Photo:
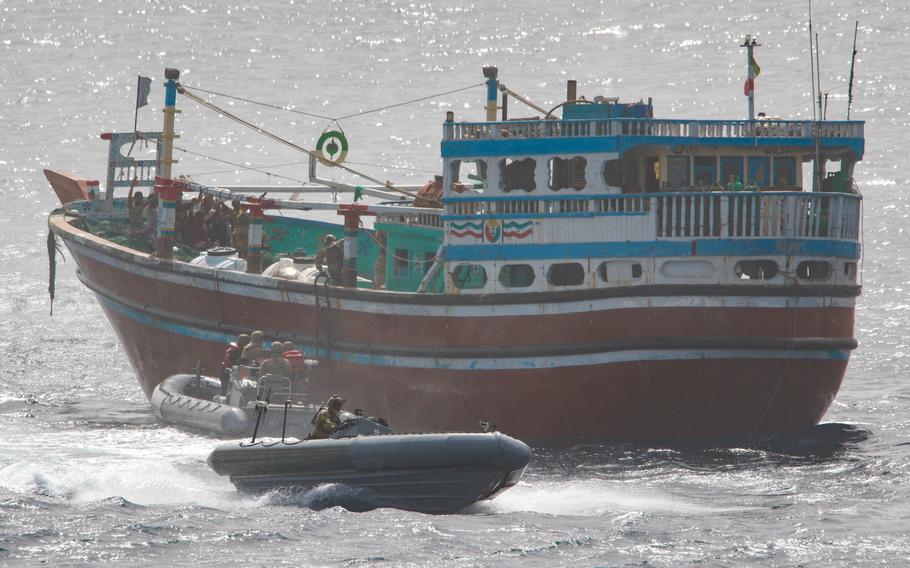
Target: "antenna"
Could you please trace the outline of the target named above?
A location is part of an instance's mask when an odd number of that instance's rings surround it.
[[[809,0],[809,27],[810,49],[809,55],[810,57],[810,68],[811,76],[810,81],[812,106],[813,110],[813,121],[817,121],[817,116],[815,102],[815,73],[814,48],[812,25],[812,0]]]
[[[858,19],[855,24],[854,38],[849,79],[847,117],[848,122],[850,119],[853,96],[854,71],[857,52],[856,46],[857,42],[858,24]]]
[[[817,85],[818,103],[818,114],[824,121],[822,107],[822,93],[820,81],[820,62],[819,58],[820,50],[818,35],[816,32],[815,37],[815,53],[816,61],[815,65]]]

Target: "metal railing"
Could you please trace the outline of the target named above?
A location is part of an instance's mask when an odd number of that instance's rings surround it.
[[[864,123],[860,121],[828,121],[822,122],[778,120],[688,120],[666,119],[599,119],[595,120],[539,120],[527,121],[447,123],[444,132],[444,140],[467,140],[513,138],[525,139],[534,138],[604,136],[650,136],[696,138],[811,138],[817,133],[823,139],[861,139],[864,135]]]
[[[859,232],[860,198],[854,195],[829,193],[742,192],[738,193],[695,193],[660,195],[654,198],[656,238],[730,237],[830,238],[857,241]]]
[[[857,194],[810,192],[709,192],[661,193],[645,195],[574,196],[567,198],[548,196],[537,199],[526,195],[512,201],[497,197],[447,198],[446,215],[458,220],[480,220],[500,217],[538,219],[542,220],[578,217],[577,223],[611,223],[610,216],[633,215],[641,219],[639,227],[653,232],[653,239],[732,238],[815,238],[859,240],[861,197]],[[588,217],[597,219],[589,222]]]

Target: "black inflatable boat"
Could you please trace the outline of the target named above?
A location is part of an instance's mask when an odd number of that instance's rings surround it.
[[[530,449],[525,443],[498,432],[478,433],[392,434],[390,429],[377,422],[344,412],[341,428],[328,439],[310,440],[284,439],[224,443],[214,450],[208,459],[209,466],[221,475],[227,475],[240,491],[259,493],[275,490],[301,491],[325,484],[340,484],[353,489],[343,506],[356,511],[387,507],[435,514],[454,513],[477,501],[491,498],[519,481],[530,459]]]

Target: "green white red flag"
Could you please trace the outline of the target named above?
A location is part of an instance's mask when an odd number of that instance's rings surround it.
[[[755,61],[754,57],[750,56],[749,65],[750,74],[745,83],[744,88],[744,94],[748,97],[754,90],[754,79],[760,75],[761,70],[759,66]]]

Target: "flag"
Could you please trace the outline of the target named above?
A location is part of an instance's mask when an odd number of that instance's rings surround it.
[[[760,74],[761,70],[759,66],[756,62],[754,58],[750,56],[749,61],[749,65],[750,75],[747,79],[744,86],[744,94],[748,97],[754,90],[754,78],[757,78]]]
[[[140,108],[148,104],[148,97],[150,92],[151,82],[151,78],[140,76],[138,78],[138,87],[136,109]]]

